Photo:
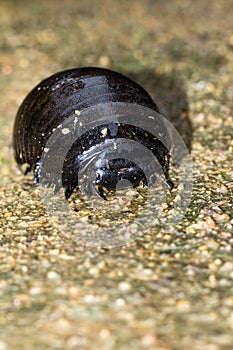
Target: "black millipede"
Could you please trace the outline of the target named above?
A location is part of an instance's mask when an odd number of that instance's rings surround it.
[[[26,173],[34,172],[34,182],[40,181],[40,161],[47,142],[54,130],[76,111],[81,111],[89,107],[95,106],[100,103],[118,102],[135,104],[147,107],[159,113],[159,109],[148,93],[141,86],[124,75],[107,69],[92,67],[85,67],[72,69],[56,73],[39,83],[26,97],[19,108],[15,121],[13,133],[13,145],[15,159],[19,166],[27,164]],[[122,123],[106,123],[105,125],[97,126],[89,130],[74,143],[67,154],[62,171],[62,185],[65,190],[65,198],[69,198],[78,184],[78,173],[82,160],[82,154],[92,148],[92,149],[105,140],[122,138],[136,141],[148,148],[157,159],[162,169],[168,187],[172,188],[173,184],[169,177],[169,149],[149,131],[139,127]],[[96,177],[95,184],[97,193],[106,200],[104,192],[115,189],[118,181],[124,179],[129,180],[134,188],[140,185],[147,186],[147,180],[141,168],[133,160],[117,157],[96,167]],[[102,127],[106,127],[106,132],[103,136]]]

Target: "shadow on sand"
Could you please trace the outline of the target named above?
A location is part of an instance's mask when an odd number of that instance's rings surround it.
[[[124,71],[122,72],[131,78],[144,87],[149,93],[159,108],[161,114],[165,116],[173,125],[176,129],[184,141],[189,151],[191,151],[192,144],[193,130],[192,124],[189,115],[189,107],[186,94],[183,85],[182,81],[178,78],[176,73],[168,75],[169,74],[164,74],[158,75],[152,70],[142,70],[137,72],[133,71]]]

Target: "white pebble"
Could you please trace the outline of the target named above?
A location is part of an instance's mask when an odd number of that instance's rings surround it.
[[[115,302],[116,306],[121,307],[125,305],[125,300],[121,298],[118,298]]]
[[[118,286],[119,290],[121,290],[123,292],[129,291],[131,288],[131,284],[127,282],[120,282]]]
[[[104,137],[107,135],[108,129],[106,128],[104,128],[101,132]]]
[[[0,350],[7,350],[8,347],[7,346],[5,342],[1,340],[0,341]]]
[[[47,278],[51,280],[56,280],[60,279],[60,276],[57,272],[53,271],[49,271],[47,275]]]
[[[69,133],[70,133],[70,129],[66,128],[63,128],[62,130],[62,134],[65,135]]]

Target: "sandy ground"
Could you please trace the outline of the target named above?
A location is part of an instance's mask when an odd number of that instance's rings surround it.
[[[233,179],[232,163],[233,135],[232,109],[233,78],[233,31],[232,0],[210,1],[203,0],[145,1],[52,1],[1,1],[0,9],[0,186],[0,350],[37,349],[99,349],[198,350],[231,350],[233,342],[233,218],[232,201]],[[186,143],[193,161],[193,185],[192,200],[183,220],[169,229],[155,227],[130,245],[108,249],[85,246],[62,233],[54,225],[52,219],[41,204],[37,189],[31,185],[31,177],[21,177],[14,160],[11,142],[13,124],[18,107],[28,92],[41,80],[58,71],[79,66],[101,66],[123,72],[144,86],[154,98],[161,111],[175,126]],[[84,227],[90,215],[86,211],[82,218]]]

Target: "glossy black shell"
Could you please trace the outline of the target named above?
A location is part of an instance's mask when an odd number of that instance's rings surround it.
[[[28,164],[28,171],[33,170],[36,178],[37,167],[47,141],[55,128],[77,110],[81,111],[85,108],[101,103],[116,102],[124,102],[142,105],[159,112],[158,108],[147,92],[139,85],[122,74],[106,69],[90,67],[84,68],[72,69],[55,74],[44,80],[33,89],[24,100],[18,111],[15,122],[13,134],[13,143],[15,159],[19,165]],[[74,179],[76,170],[71,162],[75,161],[77,154],[88,148],[98,142],[98,133],[100,132],[97,128],[79,140],[69,153],[68,160],[65,162],[63,174],[63,186],[67,187],[66,197],[69,197],[78,182]],[[130,130],[130,127],[122,125],[118,133],[117,137],[123,137],[135,139],[132,133],[138,133],[136,138],[141,140],[146,143],[159,159],[159,161],[169,182],[168,172],[169,158],[169,152],[165,146],[160,143],[156,144],[156,140],[151,136],[141,130]]]

